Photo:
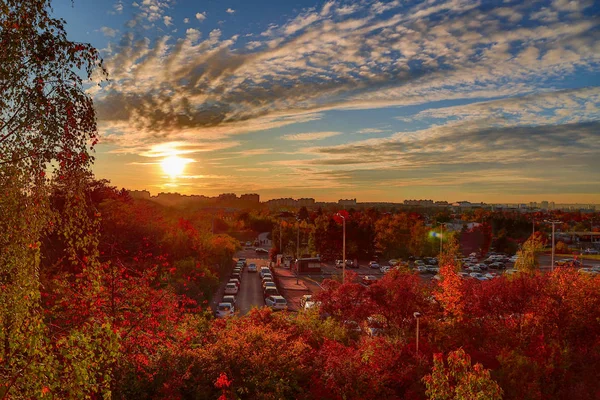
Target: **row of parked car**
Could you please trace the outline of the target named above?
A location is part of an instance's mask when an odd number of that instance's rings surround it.
[[[277,287],[275,281],[274,283],[272,272],[270,268],[266,266],[260,268],[259,278],[260,277],[262,284],[263,294],[265,305],[269,307],[274,310],[287,310],[288,306],[287,301],[284,297],[280,295]]]

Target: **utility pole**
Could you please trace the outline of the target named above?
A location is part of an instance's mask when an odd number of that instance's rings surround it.
[[[300,222],[301,221],[297,220],[298,225],[297,232],[297,249],[296,256],[297,254],[296,261],[296,276],[297,280],[296,284],[299,284],[299,258],[300,260],[299,253],[299,236]]]
[[[551,266],[551,270],[552,272],[554,271],[554,267],[555,249],[555,221],[552,221],[552,247]]]
[[[440,256],[442,255],[443,249],[443,222],[440,226]]]
[[[279,251],[283,256],[282,239],[282,224],[280,220],[280,229],[279,246]]]

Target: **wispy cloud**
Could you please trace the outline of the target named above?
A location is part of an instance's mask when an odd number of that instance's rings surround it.
[[[234,11],[236,10],[229,8],[225,11],[230,14],[234,14],[236,12]]]
[[[100,29],[104,36],[109,37],[115,37],[118,32],[118,30],[108,27],[103,26]]]
[[[281,137],[281,139],[291,141],[313,141],[322,140],[330,137],[337,136],[343,134],[340,132],[312,132],[308,133],[302,133],[285,135]]]

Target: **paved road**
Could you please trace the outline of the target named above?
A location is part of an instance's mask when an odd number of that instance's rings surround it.
[[[551,255],[539,255],[538,258],[540,265],[540,269],[547,270],[551,269]],[[589,266],[600,266],[600,260],[596,260],[586,259],[584,255],[582,260],[581,256],[577,256],[577,259],[583,262],[584,265]],[[562,256],[555,256],[555,261],[562,259],[571,259],[575,256],[566,257]]]
[[[242,279],[239,293],[238,293],[236,301],[238,310],[240,315],[245,315],[250,311],[252,307],[262,307],[264,304],[260,274],[257,272],[248,272],[248,268],[245,268],[242,274]],[[266,266],[267,260],[263,259],[249,258],[247,260],[247,264],[254,263],[257,265],[259,271],[261,266]]]

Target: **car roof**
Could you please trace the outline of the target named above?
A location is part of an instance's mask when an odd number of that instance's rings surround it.
[[[236,286],[236,287],[238,286],[234,283],[236,282],[229,282],[228,281],[227,286],[232,285]]]
[[[271,295],[273,296],[269,296],[272,297],[274,299],[282,299],[286,300],[285,299],[283,296],[279,295]]]

